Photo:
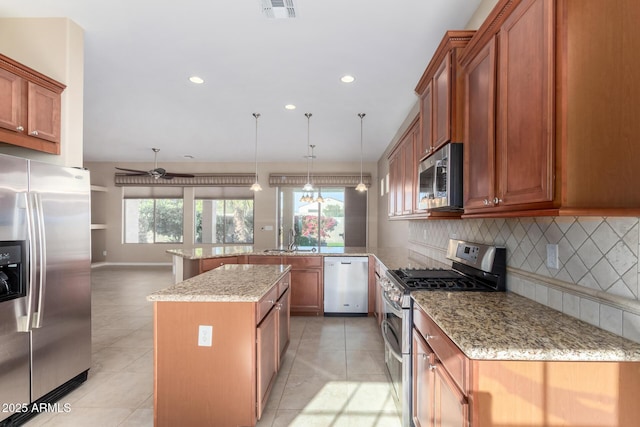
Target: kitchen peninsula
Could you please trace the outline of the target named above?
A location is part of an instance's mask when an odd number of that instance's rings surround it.
[[[289,343],[289,330],[290,266],[286,265],[226,265],[147,296],[154,306],[154,423],[156,427],[167,426],[240,425],[253,426],[260,417],[280,367],[281,359]]]

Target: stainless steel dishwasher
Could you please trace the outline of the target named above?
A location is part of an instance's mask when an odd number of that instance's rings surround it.
[[[329,316],[333,315],[348,316],[368,315],[368,257],[346,257],[324,256],[324,314]]]

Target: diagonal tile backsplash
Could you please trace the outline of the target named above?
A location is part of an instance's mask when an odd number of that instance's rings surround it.
[[[410,249],[449,264],[444,255],[450,238],[456,238],[482,243],[499,245],[507,247],[508,289],[592,324],[640,343],[640,298],[638,260],[640,249],[640,234],[639,217],[530,217],[524,218],[447,220],[439,221],[413,221],[409,223]],[[558,268],[552,268],[547,265],[547,245],[558,245]]]

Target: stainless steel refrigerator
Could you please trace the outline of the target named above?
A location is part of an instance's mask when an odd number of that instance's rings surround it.
[[[90,187],[88,170],[64,167],[8,156],[0,155],[0,405],[0,425],[21,424],[41,402],[53,402],[84,381],[91,363],[90,224]]]

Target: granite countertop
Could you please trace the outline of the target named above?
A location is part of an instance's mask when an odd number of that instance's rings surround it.
[[[640,344],[633,342],[521,296],[510,292],[450,292],[416,291],[411,294],[416,303],[428,313],[436,323],[463,352],[470,359],[512,360],[600,361],[640,361]]]
[[[301,247],[295,251],[290,251],[279,248],[270,248],[262,249],[251,246],[228,246],[224,247],[213,247],[186,249],[170,249],[166,251],[169,254],[191,260],[215,258],[220,257],[240,255],[254,255],[275,256],[279,255],[286,256],[365,256],[371,254],[367,247],[322,247],[318,250],[314,247]]]
[[[235,302],[258,302],[290,269],[289,265],[275,265],[229,264],[212,270],[146,296],[148,301]]]
[[[191,260],[215,258],[242,255],[260,255],[271,256],[275,255],[298,256],[367,256],[372,255],[379,259],[388,269],[438,267],[443,268],[450,267],[451,264],[444,264],[404,248],[353,247],[321,247],[319,251],[311,252],[309,248],[303,247],[301,251],[285,252],[265,252],[265,249],[254,248],[253,246],[228,246],[226,247],[213,247],[186,249],[172,249],[165,251],[172,255]]]

